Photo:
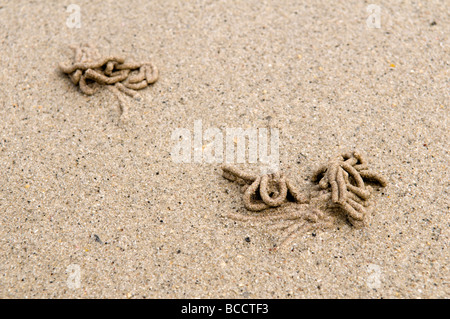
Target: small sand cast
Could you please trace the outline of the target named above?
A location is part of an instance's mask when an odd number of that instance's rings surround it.
[[[317,169],[312,177],[312,181],[318,184],[307,194],[302,194],[283,173],[270,174],[259,176],[246,173],[230,166],[223,166],[223,177],[242,185],[243,201],[246,209],[253,212],[258,212],[272,208],[281,207],[281,212],[266,212],[255,215],[247,215],[232,213],[227,216],[233,219],[243,221],[278,221],[272,227],[284,229],[283,236],[279,249],[287,248],[299,231],[304,232],[313,229],[331,228],[335,223],[335,210],[337,209],[344,213],[348,221],[355,227],[363,227],[365,218],[373,205],[369,200],[373,192],[372,186],[366,185],[367,181],[383,187],[387,185],[386,179],[379,174],[368,170],[367,162],[358,151],[339,155]]]

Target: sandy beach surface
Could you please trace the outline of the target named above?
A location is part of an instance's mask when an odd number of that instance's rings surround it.
[[[449,9],[447,1],[170,1],[4,1],[0,3],[0,212],[0,298],[446,298],[450,297],[449,246],[449,69]],[[371,169],[384,175],[389,182],[386,188],[376,188],[373,196],[374,208],[367,218],[367,226],[358,230],[342,219],[331,230],[300,232],[288,251],[274,251],[282,235],[267,222],[252,223],[236,221],[226,217],[230,213],[246,213],[238,185],[223,178],[220,163],[195,162],[178,164],[172,157],[173,132],[180,128],[193,134],[195,122],[202,124],[202,133],[211,127],[225,133],[227,128],[275,128],[279,130],[279,166],[302,190],[311,187],[310,175],[317,166],[345,150],[358,150],[367,157]],[[87,97],[57,67],[74,56],[69,44],[94,43],[102,54],[123,54],[135,61],[151,60],[161,72],[157,82],[140,91],[141,101],[125,97],[129,107],[126,118],[119,117],[119,101],[105,88]],[[258,172],[261,163],[244,163],[237,166],[250,172]]]

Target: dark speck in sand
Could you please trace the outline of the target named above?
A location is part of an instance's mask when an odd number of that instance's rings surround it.
[[[99,237],[98,235],[94,234],[93,236],[95,241],[101,244],[103,244],[103,243]]]

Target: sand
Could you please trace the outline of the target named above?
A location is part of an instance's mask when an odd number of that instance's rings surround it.
[[[367,21],[369,1],[333,1],[249,1],[77,1],[81,15],[79,29],[66,10],[70,2],[5,1],[0,5],[0,93],[0,298],[446,298],[450,297],[449,258],[449,38],[448,6],[442,1],[403,2],[377,1],[381,9],[379,28]],[[184,128],[194,133],[194,121],[201,121],[204,130],[211,128],[278,128],[280,133],[280,168],[302,188],[311,187],[310,177],[315,167],[345,150],[357,149],[367,157],[371,168],[387,177],[389,186],[374,193],[375,206],[364,229],[356,229],[344,221],[327,231],[301,233],[287,252],[273,251],[281,232],[269,229],[269,225],[238,222],[225,217],[230,212],[246,213],[238,186],[222,177],[219,163],[175,163],[171,155],[173,130]],[[94,42],[103,54],[124,54],[136,61],[150,60],[160,69],[160,80],[139,92],[143,99],[139,102],[126,97],[130,104],[127,121],[119,121],[118,100],[106,89],[86,97],[58,68],[58,63],[72,58],[71,43]],[[256,173],[259,163],[243,163],[239,167]]]

